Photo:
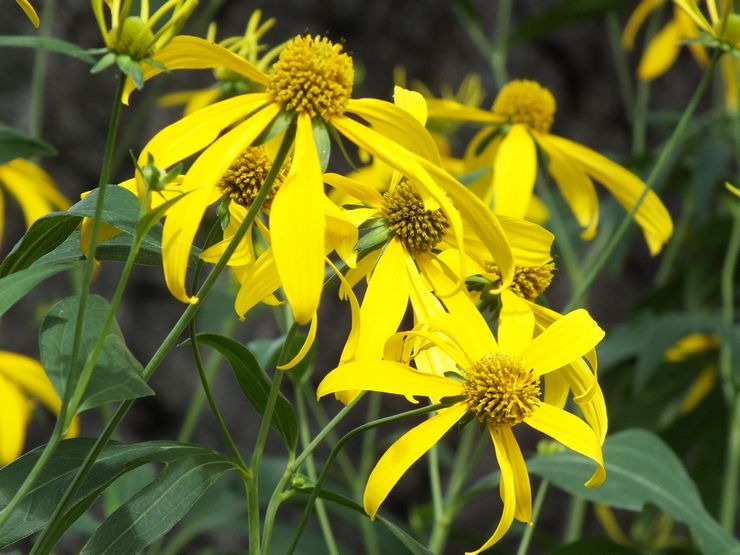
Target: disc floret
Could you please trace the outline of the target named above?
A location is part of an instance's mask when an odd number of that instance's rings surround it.
[[[428,252],[442,240],[449,225],[446,217],[440,209],[432,210],[426,209],[422,199],[413,186],[407,179],[402,179],[393,189],[383,194],[382,205],[388,225],[389,230],[403,242],[407,249],[411,251]]]
[[[268,157],[264,148],[260,146],[255,147],[251,146],[245,149],[232,163],[222,176],[219,182],[219,186],[230,198],[234,202],[248,208],[255,199],[269,172],[272,167],[272,163]],[[287,169],[283,166],[278,173],[273,186],[270,190],[263,206],[269,208],[277,189],[284,180],[287,174]]]
[[[311,118],[320,117],[325,120],[343,114],[351,96],[354,79],[353,63],[351,57],[343,51],[342,45],[334,43],[323,36],[296,36],[285,47],[270,72],[267,88],[272,94],[276,102],[288,110],[308,113]]]
[[[486,354],[465,371],[464,393],[469,410],[481,421],[496,427],[510,427],[523,421],[540,405],[540,395],[541,391],[539,381],[534,375],[531,369],[526,369],[519,360],[501,353]]]
[[[529,80],[514,80],[503,87],[496,98],[492,109],[494,113],[510,123],[516,123],[523,124],[538,132],[548,133],[552,125],[556,109],[556,101],[550,91],[536,82]]]
[[[555,267],[555,263],[551,261],[541,265],[531,266],[516,266],[510,290],[520,297],[529,301],[533,301],[548,288],[553,278]],[[501,277],[499,268],[493,261],[486,263],[486,269],[492,276],[492,281],[496,282],[500,281]]]

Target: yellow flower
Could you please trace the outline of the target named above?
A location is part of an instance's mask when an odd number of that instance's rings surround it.
[[[27,227],[40,217],[56,209],[65,210],[70,206],[69,201],[56,187],[50,176],[38,166],[27,160],[19,158],[0,165],[0,186],[18,201],[22,209]],[[0,196],[0,238],[2,237],[3,223],[3,205],[2,196]]]
[[[236,95],[254,91],[259,89],[260,85],[227,68],[215,68],[214,73],[217,80],[216,85],[208,88],[189,91],[181,91],[163,95],[158,101],[159,106],[173,106],[185,104],[184,114],[186,115],[213,103]],[[260,10],[255,10],[250,16],[243,35],[229,37],[217,43],[245,59],[264,72],[278,55],[284,44],[278,45],[272,48],[260,42],[265,34],[274,26],[276,21],[273,17],[261,22],[262,15]],[[209,27],[207,41],[216,42],[216,26],[213,22]]]
[[[596,462],[598,467],[586,485],[592,487],[599,485],[605,477],[599,436],[583,420],[542,398],[542,379],[585,355],[603,338],[603,332],[584,310],[577,310],[564,316],[533,338],[534,318],[501,317],[497,341],[482,318],[471,318],[453,313],[439,314],[407,334],[413,342],[419,335],[427,341],[417,352],[436,347],[448,357],[433,373],[423,372],[404,363],[388,360],[368,362],[359,361],[343,364],[329,373],[318,386],[317,395],[321,397],[331,393],[355,390],[375,391],[412,397],[422,396],[437,400],[449,399],[449,406],[403,435],[382,456],[369,477],[364,496],[364,508],[372,518],[405,471],[448,432],[457,423],[470,414],[485,424],[492,441],[501,472],[500,494],[503,501],[503,515],[493,534],[474,554],[489,548],[503,537],[514,519],[529,523],[531,516],[531,494],[529,478],[522,454],[512,430],[522,422]]]
[[[36,360],[20,354],[2,351],[0,357],[0,466],[10,463],[20,455],[23,449],[26,428],[30,418],[33,405],[29,396],[37,399],[55,414],[59,413],[61,406],[60,400],[42,366]],[[75,418],[69,434],[76,435],[77,422]]]
[[[549,91],[533,81],[514,80],[501,89],[490,111],[467,107],[446,99],[429,101],[429,117],[454,119],[482,124],[494,129],[483,129],[471,143],[484,151],[490,159],[480,161],[493,164],[493,173],[485,198],[496,213],[519,218],[524,217],[530,205],[537,171],[537,145],[548,156],[548,169],[583,230],[583,239],[592,239],[596,233],[599,212],[598,199],[591,179],[597,180],[608,189],[625,209],[630,210],[645,188],[643,181],[624,168],[592,150],[569,140],[550,133],[556,109],[555,99]],[[650,251],[654,255],[659,252],[672,233],[672,222],[669,214],[655,193],[649,190],[635,216],[635,220],[642,229]]]
[[[721,343],[719,337],[713,334],[703,333],[690,333],[679,340],[665,352],[665,360],[669,362],[682,362],[696,355],[717,349]],[[717,381],[717,370],[715,364],[709,364],[701,368],[698,375],[685,394],[680,406],[680,413],[685,414],[695,409],[709,394]]]
[[[135,61],[143,60],[149,58],[168,43],[179,31],[197,5],[197,0],[167,0],[154,13],[150,13],[150,2],[146,0],[141,1],[138,15],[131,15],[132,2],[125,0],[91,0],[93,11],[102,36],[110,52],[128,56]],[[110,13],[110,27],[106,21],[104,3]]]
[[[39,16],[37,14],[34,8],[28,0],[16,0],[17,3],[24,12],[28,18],[37,29],[40,24]]]
[[[705,0],[709,18],[704,16],[696,0],[674,0],[675,4],[681,8],[693,21],[697,27],[731,49],[740,51],[740,13],[734,12],[734,2],[722,1],[718,7],[716,0]]]
[[[482,217],[485,209],[465,188],[438,167],[439,155],[429,134],[410,114],[388,102],[372,99],[351,99],[354,72],[351,58],[336,44],[323,37],[299,36],[289,42],[267,74],[229,50],[196,37],[179,36],[153,58],[170,69],[221,67],[228,68],[265,87],[264,92],[245,94],[207,106],[160,131],[143,150],[140,159],[142,165],[150,154],[161,167],[168,167],[202,150],[184,178],[182,186],[189,194],[169,210],[164,226],[163,239],[165,277],[170,290],[179,300],[193,302],[185,290],[185,276],[190,248],[205,208],[213,198],[215,185],[237,156],[258,139],[280,114],[295,118],[297,125],[293,156],[289,171],[271,206],[269,227],[274,260],[284,291],[298,323],[308,323],[318,307],[324,276],[325,236],[326,221],[321,166],[315,142],[315,133],[328,133],[324,126],[330,126],[363,149],[414,179],[423,198],[444,212],[454,236],[462,243],[462,227],[459,215],[451,202],[478,215],[473,225],[480,228],[480,235],[502,266],[509,281],[512,273],[508,244],[497,221]],[[161,71],[155,67],[146,67],[143,78],[149,78]],[[370,123],[371,128],[349,117],[346,113],[354,113]],[[135,85],[129,80],[124,102]],[[445,192],[441,191],[433,178],[444,183]]]

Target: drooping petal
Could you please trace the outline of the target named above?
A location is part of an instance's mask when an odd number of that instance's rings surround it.
[[[674,20],[667,23],[652,39],[644,52],[637,70],[638,76],[641,80],[650,81],[658,77],[667,71],[673,64],[679,55],[680,49],[679,41],[682,39],[682,30],[679,24]]]
[[[165,66],[168,70],[193,69],[228,68],[261,85],[265,85],[268,79],[265,74],[245,59],[233,52],[217,44],[195,36],[182,35],[175,37],[162,49],[151,58],[155,61]],[[128,104],[130,94],[135,89],[135,85],[131,79],[127,78],[123,94],[123,103]],[[161,72],[159,68],[146,64],[144,64],[144,81],[148,80]]]
[[[551,372],[544,375],[544,389],[543,398],[544,402],[559,408],[564,407],[568,397],[569,389],[568,383],[564,376],[564,372]]]
[[[17,3],[24,12],[27,17],[32,23],[34,27],[38,28],[40,24],[40,20],[38,15],[33,7],[28,0],[16,0]]]
[[[416,461],[444,436],[451,427],[463,417],[467,410],[465,404],[459,403],[447,409],[441,410],[438,414],[412,429],[391,445],[381,458],[369,476],[364,495],[364,507],[367,514],[373,519],[380,506],[395,485],[412,464]]]
[[[514,356],[520,356],[531,342],[534,330],[534,316],[525,301],[509,290],[504,290],[501,294],[502,307],[499,318],[498,343],[502,353]]]
[[[245,267],[235,302],[235,311],[240,318],[244,318],[245,314],[260,302],[269,297],[280,287],[280,280],[274,260],[272,248],[267,248],[257,259],[254,263]]]
[[[536,135],[538,142],[548,156],[548,169],[579,224],[584,229],[581,235],[582,239],[589,240],[594,237],[597,229],[599,214],[598,197],[592,182],[588,175],[579,164],[574,163],[557,149],[549,147],[549,136],[540,134]]]
[[[510,528],[515,516],[517,509],[515,478],[515,474],[513,466],[510,460],[506,444],[502,436],[499,428],[494,428],[489,426],[489,432],[494,445],[496,456],[500,469],[500,488],[501,498],[503,502],[503,509],[501,518],[492,536],[479,548],[472,552],[466,552],[466,555],[476,555],[492,546],[500,540]]]
[[[314,342],[316,336],[318,317],[315,313],[311,319],[309,330],[305,340],[298,352],[291,360],[284,364],[276,366],[278,370],[290,370],[303,360],[310,350]]]
[[[554,239],[554,235],[542,226],[525,220],[498,215],[497,218],[509,243],[516,265],[523,266],[537,266],[545,264],[552,259],[551,248]]]
[[[426,125],[428,112],[426,100],[423,95],[416,91],[413,91],[396,85],[394,88],[394,105],[398,106],[413,116],[422,126]]]
[[[216,103],[183,118],[159,131],[145,146],[138,159],[138,163],[142,166],[146,164],[149,155],[153,156],[155,164],[162,168],[168,168],[174,164],[181,161],[206,147],[218,138],[219,134],[235,122],[263,107],[267,103],[266,95],[259,93],[243,95]]]
[[[582,359],[577,359],[557,373],[562,379],[566,380],[567,384],[573,393],[573,400],[583,414],[585,419],[594,431],[602,444],[605,439],[608,429],[608,419],[606,405],[603,393],[599,385],[596,375]],[[545,378],[553,374],[546,374]],[[548,402],[546,396],[544,401]]]
[[[175,297],[184,302],[197,302],[197,299],[189,297],[185,287],[185,277],[192,244],[203,215],[212,195],[212,190],[225,170],[247,145],[252,143],[278,113],[279,109],[271,104],[221,137],[199,156],[182,181],[182,190],[190,192],[168,210],[164,225],[162,241],[163,265],[165,277],[169,290]]]
[[[629,50],[633,48],[635,37],[640,28],[643,24],[645,20],[657,7],[666,2],[666,0],[641,0],[638,5],[631,14],[625,26],[622,37],[622,44],[625,49]]]
[[[481,333],[479,326],[471,325],[468,319],[456,313],[439,313],[424,323],[424,328],[434,331],[441,332],[458,345],[471,362],[477,361],[485,355],[498,352],[498,348],[495,339],[490,331]]]
[[[469,106],[447,99],[427,99],[428,113],[429,118],[435,118],[489,124],[499,124],[504,122],[504,118],[496,115],[493,112]]]
[[[412,113],[403,108],[379,99],[364,98],[349,100],[347,111],[355,113],[369,122],[375,131],[402,146],[411,152],[433,162],[438,165],[442,162],[437,148],[431,135]]]
[[[300,323],[307,323],[318,308],[324,276],[325,236],[326,220],[323,207],[323,185],[321,169],[314,141],[310,116],[303,112],[298,118],[294,154],[289,173],[276,195],[270,210],[270,227],[274,257],[283,288],[296,320]]]
[[[644,182],[631,172],[592,150],[561,137],[549,135],[547,140],[550,145],[560,150],[563,154],[582,166],[590,175],[604,185],[626,210],[631,210],[646,187]],[[635,220],[642,229],[650,251],[652,255],[656,255],[671,236],[673,229],[671,217],[663,204],[655,193],[651,189],[646,195],[635,215]]]
[[[363,182],[334,173],[327,173],[323,175],[324,182],[350,196],[371,206],[379,207],[382,202],[382,196],[379,191]]]
[[[441,398],[461,395],[463,390],[462,384],[449,378],[421,373],[403,364],[397,362],[381,360],[382,361],[355,361],[343,364],[333,370],[322,380],[317,389],[317,397],[320,398],[328,394],[343,391],[358,390],[373,391],[408,396],[417,396]]]
[[[529,416],[524,419],[525,423],[561,443],[570,449],[587,457],[597,463],[598,467],[590,479],[585,483],[586,487],[595,487],[603,483],[606,476],[600,442],[598,436],[586,423],[576,416],[563,410],[542,402],[539,407]]]
[[[531,524],[532,512],[532,506],[531,489],[529,477],[526,465],[521,451],[511,428],[507,427],[501,427],[496,430],[505,447],[509,462],[513,470],[516,506],[515,518],[521,522]]]
[[[21,454],[25,437],[25,430],[30,414],[30,404],[17,387],[0,373],[0,466],[10,463]]]
[[[0,182],[9,194],[15,198],[23,211],[26,227],[30,227],[33,222],[42,216],[52,211],[52,208],[45,198],[36,191],[33,182],[23,172],[19,171],[11,162],[0,166]]]
[[[522,363],[525,367],[533,369],[535,375],[539,376],[564,366],[584,355],[598,344],[604,336],[604,332],[584,309],[579,309],[568,313],[548,327],[539,335],[533,339],[522,355]]]
[[[537,156],[535,143],[524,124],[514,124],[506,137],[502,140],[494,161],[493,174],[494,211],[498,214],[518,218],[524,218],[530,203],[536,178],[537,164]]]
[[[19,158],[7,163],[5,167],[10,167],[18,173],[26,178],[28,187],[37,192],[41,196],[47,200],[50,205],[57,209],[65,210],[70,207],[71,203],[60,191],[55,184],[50,175],[37,165],[25,159]]]
[[[8,379],[13,382],[29,395],[39,400],[52,412],[58,413],[61,406],[60,400],[42,365],[37,361],[29,357],[11,352],[0,352],[0,375],[4,375]]]

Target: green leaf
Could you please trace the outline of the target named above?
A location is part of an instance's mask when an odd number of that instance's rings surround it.
[[[577,454],[569,452],[535,458],[527,462],[529,471],[539,475],[573,495],[595,502],[626,510],[640,511],[647,502],[659,507],[672,519],[687,525],[697,548],[706,555],[728,555],[740,552],[740,543],[722,528],[705,509],[696,487],[680,461],[669,447],[656,435],[640,429],[632,429],[608,437],[603,449],[607,475],[606,483],[596,488],[585,488],[583,484],[593,471],[594,466],[591,461]]]
[[[106,520],[82,549],[81,555],[106,555],[135,553],[154,542],[168,531],[185,516],[192,506],[218,478],[235,466],[218,453],[200,453],[168,465],[153,482],[143,488]]]
[[[76,438],[61,442],[56,451],[42,471],[33,487],[0,530],[0,549],[32,534],[44,527],[96,440],[89,438]],[[203,452],[214,453],[206,448],[173,442],[150,442],[132,445],[108,444],[98,458],[86,480],[74,498],[76,505],[73,515],[66,516],[51,545],[42,548],[40,552],[49,552],[65,529],[79,517],[111,483],[127,472],[147,463],[153,462],[172,463],[197,456]],[[0,470],[0,508],[5,507],[40,456],[43,447],[38,447]]]
[[[416,555],[432,555],[431,551],[412,537],[397,525],[377,514],[374,521],[381,522],[410,552]],[[318,492],[318,497],[352,510],[363,515],[367,515],[360,505],[349,499],[336,493],[323,489]],[[304,494],[311,495],[314,489],[313,487],[294,487],[294,490]]]
[[[114,320],[109,334],[106,338],[102,352],[96,364],[82,399],[80,410],[84,410],[110,402],[142,397],[154,394],[141,377],[142,367],[127,348],[119,327]],[[63,299],[51,308],[41,324],[39,344],[42,364],[59,395],[63,398],[70,371],[69,368],[79,300],[77,296]],[[96,295],[90,295],[87,301],[83,331],[80,347],[80,355],[73,375],[78,377],[85,362],[92,351],[101,329],[109,308],[107,301]]]
[[[108,52],[98,60],[90,70],[90,74],[95,74],[99,73],[103,71],[112,65],[116,62],[116,54],[112,52]]]
[[[314,142],[319,159],[322,173],[327,169],[331,153],[331,138],[325,123],[321,119],[315,118],[312,121],[312,126]]]
[[[29,267],[38,259],[54,250],[66,240],[79,225],[81,218],[76,216],[72,216],[67,213],[53,212],[42,217],[34,222],[0,265],[0,278]]]
[[[74,44],[58,39],[50,37],[32,36],[0,36],[0,47],[22,47],[47,50],[48,51],[66,55],[91,64],[96,60],[85,50]]]
[[[51,264],[47,265],[36,265],[7,276],[0,278],[0,315],[3,314],[37,285],[46,279],[60,272],[71,268],[72,266],[68,264]]]
[[[47,143],[39,140],[30,138],[7,126],[0,126],[0,165],[4,164],[17,158],[27,158],[41,156],[57,155],[56,149]]]
[[[259,364],[251,351],[235,340],[216,334],[203,333],[196,336],[198,341],[215,349],[223,355],[229,362],[240,386],[245,396],[258,412],[262,416],[264,413],[272,383],[269,377]],[[296,448],[297,440],[297,422],[293,408],[290,403],[283,395],[279,394],[276,403],[271,425],[283,439],[291,451]]]

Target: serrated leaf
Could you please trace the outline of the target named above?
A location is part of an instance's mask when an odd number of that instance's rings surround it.
[[[87,51],[72,43],[51,37],[33,36],[0,36],[0,47],[21,47],[39,49],[66,55],[86,62],[92,64],[95,60]]]
[[[109,517],[104,522],[82,549],[81,555],[125,555],[139,551],[154,542],[168,531],[184,517],[192,506],[216,480],[228,471],[234,469],[234,464],[217,453],[202,453],[168,465],[153,482],[143,488]]]
[[[376,515],[374,520],[384,525],[411,553],[418,555],[432,555],[431,551],[412,537],[401,528],[380,515]],[[318,493],[318,497],[352,510],[363,515],[367,515],[360,505],[345,497],[336,493],[321,488]],[[294,491],[310,495],[314,492],[314,487],[294,487]]]
[[[29,267],[38,259],[54,250],[66,240],[79,225],[81,218],[67,213],[53,212],[40,218],[33,223],[0,265],[0,278]]]
[[[0,315],[3,314],[37,285],[48,278],[72,267],[70,264],[50,264],[48,265],[35,265],[15,273],[11,274],[0,279]]]
[[[319,160],[322,173],[327,169],[331,153],[331,138],[326,125],[321,119],[315,118],[312,121],[313,138]]]
[[[0,126],[0,165],[4,164],[16,158],[26,158],[55,155],[57,154],[56,149],[46,142],[28,137],[9,127],[5,126]]]
[[[198,342],[213,348],[219,352],[228,360],[243,393],[260,415],[264,414],[272,382],[249,349],[233,339],[216,334],[203,333],[196,335]],[[279,394],[277,399],[271,425],[283,439],[291,451],[295,449],[297,442],[297,423],[293,407],[283,395]]]
[[[614,507],[638,512],[648,503],[655,505],[664,511],[672,519],[687,525],[697,548],[706,555],[727,555],[740,551],[740,543],[722,528],[705,509],[696,487],[680,461],[669,447],[655,434],[639,429],[632,429],[608,437],[603,448],[607,478],[602,486],[595,488],[585,488],[583,484],[593,471],[594,464],[584,457],[570,452],[535,458],[527,462],[528,471],[539,475],[575,496]]]
[[[84,394],[79,410],[84,410],[110,402],[148,396],[154,393],[141,377],[142,367],[125,345],[120,329],[114,321]],[[53,385],[61,397],[63,397],[69,376],[72,347],[79,300],[78,295],[61,300],[51,308],[41,324],[39,341],[41,361]],[[107,301],[96,295],[89,295],[86,306],[84,326],[80,346],[80,354],[74,372],[75,377],[79,375],[98,338],[109,308]]]
[[[91,438],[77,438],[63,441],[40,473],[35,485],[24,498],[0,530],[0,549],[34,533],[44,527],[95,441]],[[148,442],[134,445],[123,445],[112,443],[105,447],[74,499],[76,505],[74,514],[65,518],[62,528],[56,531],[50,546],[41,546],[41,552],[49,552],[65,529],[91,505],[108,485],[125,473],[143,464],[154,462],[172,463],[182,458],[189,458],[203,452],[213,452],[204,448],[175,442]],[[38,447],[0,470],[0,508],[5,507],[40,456],[43,447]]]

